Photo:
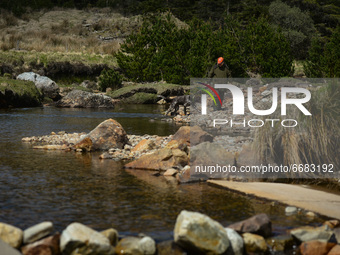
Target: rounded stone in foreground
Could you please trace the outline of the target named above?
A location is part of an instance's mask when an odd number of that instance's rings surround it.
[[[71,223],[62,233],[60,243],[60,248],[63,254],[70,254],[73,252],[77,252],[81,254],[103,255],[112,254],[113,252],[109,240],[102,234],[80,223]]]
[[[187,251],[195,253],[222,254],[228,249],[229,245],[229,241],[228,236],[226,231],[221,224],[213,220],[209,217],[205,215],[200,213],[183,210],[177,218],[175,227],[174,232],[175,242],[182,247]]]

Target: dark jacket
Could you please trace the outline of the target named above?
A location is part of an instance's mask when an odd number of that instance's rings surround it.
[[[208,74],[208,78],[227,78],[231,77],[231,74],[226,64],[223,64],[221,67],[216,64],[211,68],[211,69],[209,73]]]

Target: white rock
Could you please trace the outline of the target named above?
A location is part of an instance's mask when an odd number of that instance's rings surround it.
[[[112,250],[111,251],[111,246],[108,238],[107,238],[102,234],[82,224],[78,223],[72,223],[63,231],[61,236],[60,243],[60,248],[63,254],[70,254],[73,252],[77,252],[83,254],[102,255],[111,254]]]
[[[146,236],[139,240],[139,246],[141,250],[144,254],[145,255],[152,255],[156,253],[156,244],[154,240],[150,237]]]
[[[209,217],[205,215],[200,213],[183,210],[177,218],[175,226],[174,233],[175,242],[181,246],[188,251],[195,252],[199,251],[205,253],[222,254],[228,249],[229,245],[229,241],[227,233],[221,224],[213,220]]]
[[[24,230],[23,235],[23,241],[25,244],[34,242],[46,236],[52,232],[53,230],[53,223],[48,221],[46,221],[33,226],[28,228],[29,229]]]
[[[285,209],[285,214],[288,216],[296,214],[298,211],[298,209],[296,207],[292,206],[287,206]]]
[[[236,255],[241,255],[243,254],[244,246],[243,238],[234,230],[230,228],[225,228],[225,229],[227,233],[228,238],[230,242],[231,248],[232,246],[233,254]]]

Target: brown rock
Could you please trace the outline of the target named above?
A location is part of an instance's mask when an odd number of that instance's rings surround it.
[[[83,151],[83,150],[87,151],[91,151],[92,149],[93,144],[92,140],[88,137],[86,137],[79,142],[73,146],[74,149],[78,151],[79,150]]]
[[[328,226],[332,229],[336,228],[340,226],[340,221],[335,219],[333,220],[329,220],[323,223],[325,224],[322,225],[326,225]]]
[[[127,134],[121,125],[116,121],[112,119],[108,119],[101,123],[94,129],[84,138],[80,141],[74,146],[77,150],[79,148],[88,150],[90,147],[90,150],[108,150],[112,148],[116,148],[123,149],[124,145],[128,142]]]
[[[162,170],[164,171],[170,168],[180,166],[184,166],[189,163],[189,159],[185,152],[181,151],[178,149],[172,150],[168,148],[163,148],[151,154],[147,154],[140,157],[140,158],[125,165],[126,168],[142,169],[155,170]]]
[[[166,176],[173,176],[177,174],[178,172],[179,171],[173,168],[171,168],[167,170],[166,171],[163,175]]]
[[[154,141],[146,139],[141,140],[131,151],[134,152],[145,152],[151,150],[155,148],[155,144]]]
[[[59,255],[60,253],[59,240],[60,242],[60,234],[56,234],[56,235],[48,237],[39,241],[29,244],[23,247],[22,246],[21,252],[22,250],[23,255]]]
[[[246,232],[260,235],[264,237],[268,237],[271,236],[272,232],[271,222],[269,218],[266,214],[262,213],[264,214],[259,214],[252,217],[243,221],[238,222],[233,224],[227,227],[233,229],[239,233],[246,233]]]
[[[340,244],[336,245],[329,251],[328,255],[339,255],[340,253],[340,245],[338,245]]]
[[[169,142],[165,147],[172,149],[179,149],[183,151],[188,152],[188,147],[185,141],[186,140],[173,140]]]
[[[254,234],[248,233],[243,233],[242,236],[244,241],[244,245],[246,250],[248,254],[256,253],[257,254],[265,254],[268,249],[265,240],[262,236]]]
[[[172,241],[165,241],[167,242],[162,242],[158,244],[157,245],[158,255],[186,255],[187,253],[179,246],[174,242]]]
[[[302,255],[325,255],[337,244],[333,243],[330,243],[317,240],[311,240],[313,241],[303,242],[300,246],[300,250]]]
[[[213,136],[203,130],[198,126],[191,127],[187,126],[183,126],[174,134],[173,139],[173,140],[184,141],[189,145],[193,146],[203,142],[208,142],[206,141],[212,142],[213,140]]]

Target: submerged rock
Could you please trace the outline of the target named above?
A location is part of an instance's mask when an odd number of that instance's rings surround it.
[[[176,222],[174,232],[174,236],[175,242],[186,250],[195,254],[203,253],[210,254],[223,254],[228,248],[230,244],[227,233],[223,226],[209,217],[200,213],[183,210],[178,216]]]

